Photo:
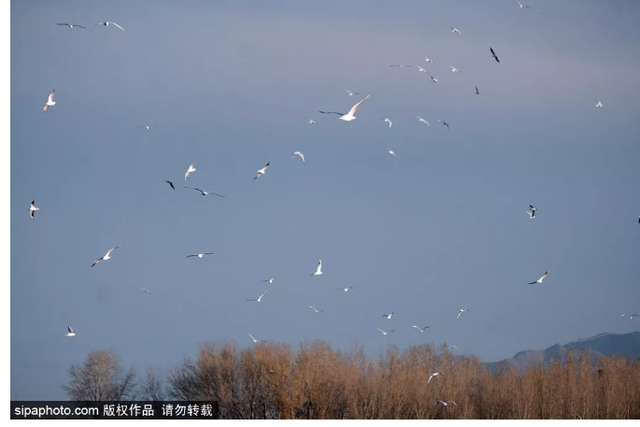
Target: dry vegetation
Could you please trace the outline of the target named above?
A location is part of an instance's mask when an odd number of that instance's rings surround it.
[[[70,397],[89,396],[93,400],[104,395],[93,390],[96,377],[108,397],[127,388],[123,396],[145,400],[218,400],[221,418],[312,419],[434,419],[443,418],[484,419],[556,419],[581,417],[585,419],[640,419],[640,365],[626,358],[602,358],[595,367],[588,352],[582,352],[575,359],[569,354],[564,365],[557,361],[547,365],[538,365],[523,373],[507,369],[494,376],[478,359],[471,357],[456,358],[444,348],[439,353],[427,345],[410,348],[402,352],[390,346],[379,361],[368,359],[361,347],[348,352],[335,351],[325,342],[306,343],[296,352],[285,344],[261,343],[247,349],[237,350],[234,343],[215,343],[203,344],[196,362],[186,360],[170,374],[165,384],[149,369],[136,394],[130,391],[131,373],[125,374],[116,363],[112,353],[100,351],[92,352],[83,366],[71,366],[72,382],[64,388]],[[458,405],[434,406],[436,400],[455,401]],[[443,373],[427,384],[429,377],[434,371]],[[101,365],[109,370],[101,375],[96,372]],[[105,385],[112,378],[114,386]],[[89,369],[90,375],[82,373]]]

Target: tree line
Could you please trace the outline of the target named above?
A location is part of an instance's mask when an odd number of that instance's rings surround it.
[[[575,355],[571,349],[563,361],[557,359],[548,364],[540,363],[524,371],[504,368],[494,374],[475,356],[454,356],[445,345],[438,351],[431,345],[416,346],[400,351],[391,344],[377,361],[366,357],[363,348],[355,346],[349,351],[334,350],[326,342],[314,341],[302,344],[297,352],[287,345],[278,343],[259,343],[249,348],[237,349],[234,342],[209,342],[202,344],[195,362],[186,358],[163,379],[150,366],[141,377],[134,368],[124,369],[116,352],[112,350],[97,350],[90,353],[82,364],[72,365],[69,370],[70,381],[62,386],[71,400],[86,401],[169,400],[192,401],[218,401],[220,418],[233,419],[570,419],[640,419],[640,361],[622,357],[603,357],[595,361],[588,350]]]

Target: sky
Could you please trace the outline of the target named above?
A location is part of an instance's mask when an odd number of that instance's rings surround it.
[[[495,362],[527,349],[540,349],[605,332],[625,333],[638,330],[638,323],[619,316],[640,310],[640,192],[639,98],[640,82],[640,3],[632,1],[527,0],[531,8],[519,9],[515,1],[247,1],[43,1],[11,1],[10,22],[10,293],[11,397],[20,400],[67,399],[62,389],[72,363],[82,363],[91,350],[112,349],[142,374],[151,365],[164,374],[195,354],[202,342],[232,340],[242,349],[253,345],[249,337],[299,346],[320,339],[343,351],[358,343],[375,359],[391,344],[401,349],[426,343],[457,345],[456,353]],[[370,93],[351,123],[317,111],[345,111]],[[118,244],[111,259],[90,267],[93,261]],[[57,104],[43,114],[41,110],[53,88]],[[217,192],[227,197],[203,196],[186,186]],[[32,199],[40,209],[32,220],[27,209]],[[257,181],[252,178],[268,161],[271,167]],[[197,167],[186,182],[183,174],[194,161]],[[92,26],[106,20],[125,28]],[[310,277],[322,259],[323,276]],[[527,285],[549,270],[543,284]],[[535,220],[528,219],[529,204],[537,208]],[[72,23],[88,27],[71,29],[55,23]],[[247,302],[268,289],[260,303]],[[421,335],[412,325],[432,327]],[[201,259],[186,255],[214,251]],[[376,328],[396,331],[384,337]],[[65,337],[69,325],[78,335]],[[471,309],[456,320],[459,308]],[[290,155],[301,150],[306,161]],[[261,281],[277,275],[272,285]],[[352,286],[348,294],[335,289]],[[309,304],[326,312],[315,314]]]

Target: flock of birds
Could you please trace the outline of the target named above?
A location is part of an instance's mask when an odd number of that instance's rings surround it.
[[[354,104],[347,113],[335,111],[326,111],[320,110],[319,113],[327,115],[337,115],[339,121],[350,122],[356,120],[356,113],[373,94],[368,94],[358,102]],[[91,268],[103,261],[111,260],[114,252],[123,245],[118,245],[109,249],[106,254],[92,261]],[[43,108],[42,113],[57,105],[54,100],[55,88],[49,95]],[[198,192],[203,196],[214,196],[224,198],[225,196],[214,192],[194,187],[184,187]],[[257,180],[265,175],[272,162],[267,162],[263,167],[257,170],[253,180]],[[125,32],[121,26],[114,22],[105,21],[94,24],[91,30],[98,26],[108,27],[112,25]],[[314,272],[309,275],[314,277],[323,276],[323,265],[320,259]],[[197,171],[195,161],[187,169],[184,175],[184,180],[188,181],[190,175]],[[29,213],[32,220],[40,209],[32,200],[29,209]],[[268,292],[266,288],[257,298],[245,300],[249,302],[261,303]],[[422,66],[418,65],[418,71],[427,73],[433,83],[438,83],[438,79]],[[531,220],[536,218],[536,207],[530,205],[526,213]],[[201,259],[206,256],[215,254],[212,252],[203,252],[189,255],[185,258],[195,257]],[[71,29],[79,28],[86,29],[83,25],[64,23],[57,23],[56,25],[65,26]],[[542,284],[549,274],[547,270],[540,278],[528,284]],[[495,50],[489,46],[489,52],[498,65],[500,60]],[[306,161],[303,152],[295,151],[290,157],[298,157],[302,162]],[[437,400],[435,404],[445,406],[458,404],[452,401]],[[387,330],[375,327],[384,336],[393,333],[396,329]],[[460,319],[463,313],[470,312],[470,308],[463,308],[458,311],[456,319]],[[336,288],[336,291],[348,292],[355,288],[351,286]],[[427,382],[429,383],[444,372],[433,372]],[[413,325],[421,334],[431,326],[423,326]],[[396,312],[382,314],[381,316],[390,321]],[[66,336],[73,337],[77,335],[69,325]],[[309,309],[318,314],[325,312],[309,304]],[[394,124],[388,117],[384,117],[384,121],[390,129]],[[418,121],[430,127],[430,123],[422,117],[417,116]],[[265,342],[257,339],[249,333],[248,335],[254,344]],[[457,27],[451,27],[451,32],[458,35],[463,35]],[[172,190],[177,190],[173,181],[165,180]],[[620,317],[636,318],[640,316],[636,314],[624,314]],[[360,93],[345,89],[350,98]],[[277,276],[262,281],[272,285]],[[451,73],[463,73],[458,68],[451,66]],[[443,120],[437,121],[450,130],[450,124]],[[394,64],[390,67],[411,67],[411,65],[401,64]],[[386,146],[388,153],[397,159],[396,153]],[[144,125],[137,127],[149,131],[153,126]],[[596,107],[603,108],[603,103],[596,98]],[[520,9],[529,8],[528,6],[516,1]],[[425,63],[430,64],[435,63],[429,57],[425,57]],[[308,125],[314,125],[318,122],[308,118]],[[148,289],[142,287],[141,291],[153,296]],[[479,95],[482,93],[476,85],[474,94]],[[453,344],[448,349],[458,349]]]

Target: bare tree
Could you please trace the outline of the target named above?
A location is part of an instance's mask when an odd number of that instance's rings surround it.
[[[70,382],[62,387],[72,401],[116,401],[133,400],[136,396],[136,371],[132,368],[125,372],[115,351],[97,350],[90,353],[82,365],[72,365],[69,370]]]
[[[146,373],[145,379],[141,387],[141,396],[142,400],[155,401],[162,401],[166,400],[166,395],[163,383],[155,371],[152,367],[148,367]]]

